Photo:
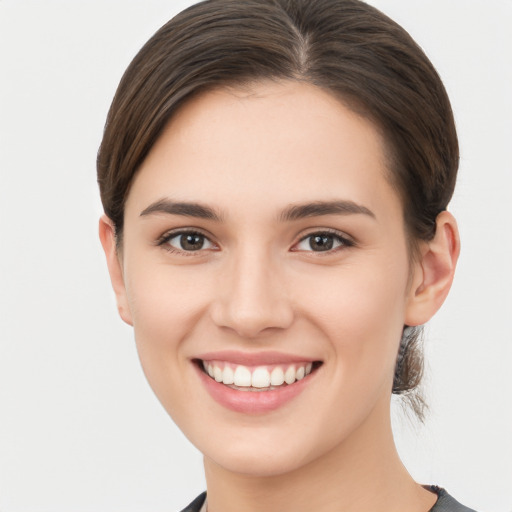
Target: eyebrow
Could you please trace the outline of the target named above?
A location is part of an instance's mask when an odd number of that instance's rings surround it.
[[[304,218],[327,215],[341,215],[362,214],[376,219],[375,214],[366,207],[349,200],[336,200],[332,201],[318,201],[292,205],[288,206],[278,217],[278,221],[285,222],[296,221]],[[211,207],[195,202],[176,202],[169,199],[160,199],[143,210],[140,215],[141,217],[160,213],[205,219],[220,222],[223,220],[223,216]]]
[[[216,221],[220,222],[222,219],[222,215],[210,207],[194,202],[177,202],[167,199],[162,199],[153,203],[142,211],[140,214],[141,217],[153,214],[165,213],[166,214],[186,216]]]
[[[366,215],[375,219],[376,217],[372,211],[366,207],[349,200],[336,200],[332,201],[318,201],[295,205],[291,205],[284,210],[279,216],[279,220],[284,222],[289,221],[293,221],[305,218],[326,215],[340,215],[361,214]]]

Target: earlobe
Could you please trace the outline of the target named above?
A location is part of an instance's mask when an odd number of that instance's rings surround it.
[[[460,250],[460,242],[456,220],[448,211],[442,211],[436,219],[436,232],[433,239],[424,243],[420,259],[417,263],[408,299],[405,323],[410,326],[425,324],[437,311],[443,303],[451,287]]]
[[[99,221],[99,235],[102,246],[105,253],[107,264],[112,286],[115,294],[118,310],[121,317],[127,324],[132,325],[131,313],[128,304],[121,260],[116,243],[115,230],[113,222],[104,214]]]

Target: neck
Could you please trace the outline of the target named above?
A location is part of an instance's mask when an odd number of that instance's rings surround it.
[[[234,473],[205,457],[205,467],[208,495],[208,512],[280,512],[285,509],[294,512],[330,512],[342,510],[346,512],[395,512],[400,509],[412,512],[427,512],[435,504],[436,496],[415,483],[400,461],[392,436],[388,405],[386,403],[386,412],[368,419],[348,438],[328,452],[300,467],[286,473],[268,476]]]

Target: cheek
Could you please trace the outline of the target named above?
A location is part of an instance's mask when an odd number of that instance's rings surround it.
[[[142,367],[149,383],[169,412],[183,400],[190,399],[183,385],[183,376],[191,371],[187,340],[200,322],[207,308],[210,292],[207,281],[199,276],[193,278],[184,270],[176,270],[164,265],[145,265],[141,262],[131,267],[127,273],[129,277],[126,284],[127,294],[133,321],[135,340]]]
[[[358,428],[377,408],[384,415],[388,409],[397,352],[403,326],[407,275],[403,272],[382,272],[382,265],[379,269],[366,266],[364,270],[355,268],[341,270],[329,280],[328,293],[318,293],[319,289],[312,286],[314,279],[297,293],[303,297],[308,297],[308,301],[302,305],[303,314],[307,315],[306,329],[313,327],[309,335],[319,337],[326,348],[327,362],[324,369],[329,387],[318,401],[319,417],[315,420],[311,419],[310,431],[324,441],[326,450]]]
[[[164,263],[147,262],[143,260],[134,262],[126,273],[128,277],[126,287],[130,309],[134,319],[134,326],[135,332],[143,343],[149,343],[163,346],[176,346],[189,330],[196,323],[206,307],[211,294],[207,276],[196,267],[191,268],[183,267],[176,268]]]
[[[364,265],[341,268],[326,281],[323,290],[318,285],[320,280],[310,274],[311,283],[303,282],[303,287],[297,291],[296,296],[308,297],[302,305],[303,312],[328,338],[332,355],[336,362],[333,366],[339,374],[339,378],[358,386],[365,385],[365,382],[377,382],[377,376],[389,379],[393,372],[404,320],[407,279],[406,263],[395,262],[388,265]]]

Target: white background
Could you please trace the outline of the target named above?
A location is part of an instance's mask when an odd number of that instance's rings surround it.
[[[101,212],[95,180],[95,157],[109,103],[122,73],[138,49],[158,27],[191,2],[106,0],[73,1],[0,0],[0,512],[78,511],[178,511],[204,488],[200,455],[188,444],[153,396],[140,370],[130,329],[118,319],[97,235],[97,219]],[[512,512],[512,228],[512,35],[512,0],[372,0],[375,5],[404,25],[424,48],[445,81],[456,114],[462,153],[459,183],[451,209],[459,220],[463,246],[457,277],[450,298],[428,329],[427,356],[429,363],[426,391],[432,410],[423,428],[398,415],[396,423],[398,446],[408,467],[418,481],[443,485],[461,501],[483,512]]]

